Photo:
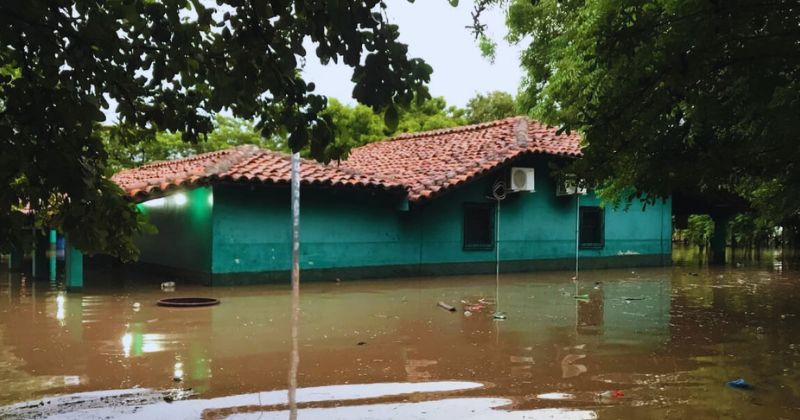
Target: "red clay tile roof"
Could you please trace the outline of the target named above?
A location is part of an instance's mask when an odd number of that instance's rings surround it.
[[[302,183],[308,185],[351,186],[406,190],[410,201],[417,201],[430,198],[451,188],[469,181],[518,157],[528,154],[543,154],[576,157],[581,155],[580,138],[575,134],[557,134],[555,129],[524,117],[515,117],[482,124],[396,136],[387,140],[366,145],[352,150],[348,159],[339,166],[322,164],[307,160],[302,161]],[[290,183],[290,157],[285,154],[262,150],[251,144],[177,160],[157,162],[119,172],[112,179],[132,197],[141,200],[162,194],[182,186],[204,185],[214,181],[284,183]]]
[[[343,162],[342,166],[383,179],[392,180],[405,186],[408,191],[408,199],[413,202],[432,197],[450,188],[467,182],[511,160],[526,154],[543,154],[576,157],[581,155],[580,139],[577,134],[557,134],[557,130],[524,117],[514,117],[487,123],[419,133],[401,135],[388,140],[369,144],[352,150],[347,160]]]
[[[219,151],[202,154],[183,159],[156,162],[116,173],[112,178],[128,195],[138,200],[148,199],[168,192],[181,186],[190,187],[217,181],[277,183],[289,184],[290,180],[291,160],[289,155],[260,149],[252,145],[243,145]],[[301,163],[302,184],[309,185],[352,186],[402,190],[402,186],[394,182],[381,180],[346,169],[321,164],[317,162],[303,159]]]

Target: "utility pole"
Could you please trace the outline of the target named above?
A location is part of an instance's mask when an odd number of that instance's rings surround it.
[[[300,231],[300,153],[293,153],[291,160],[291,202],[292,224],[292,254],[291,277],[292,290],[291,309],[291,333],[292,351],[290,361],[288,401],[290,408],[290,420],[297,420],[297,404],[296,399],[297,377],[299,362],[298,335],[299,313],[299,290],[300,284],[299,261]]]

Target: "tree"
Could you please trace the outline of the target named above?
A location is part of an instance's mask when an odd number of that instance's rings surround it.
[[[513,96],[508,93],[500,91],[486,93],[486,95],[478,94],[468,101],[465,113],[465,118],[468,123],[473,124],[491,121],[518,115]]]
[[[370,108],[360,104],[353,106],[346,105],[335,99],[330,99],[325,114],[333,123],[335,134],[337,140],[328,147],[327,156],[333,160],[338,160],[346,157],[351,149],[386,137],[386,126],[383,119]]]
[[[548,0],[478,0],[482,3],[508,4],[507,23],[511,42],[531,41],[521,60],[527,73],[519,98],[523,110],[549,123],[584,134],[584,156],[573,168],[588,180],[610,186],[605,191],[626,200],[641,198],[653,200],[682,190],[706,196],[717,194],[742,199],[754,206],[772,208],[781,220],[800,213],[800,195],[790,193],[800,187],[800,151],[795,142],[800,112],[800,10],[794,0],[778,0],[774,2],[677,0],[588,2]]]
[[[122,191],[108,179],[108,157],[98,124],[115,101],[120,130],[131,148],[143,142],[149,131],[179,133],[182,139],[195,144],[214,129],[213,116],[226,109],[239,118],[258,121],[256,127],[264,138],[286,134],[290,148],[297,151],[308,145],[312,156],[322,156],[332,137],[331,120],[323,115],[327,99],[314,93],[314,84],[304,81],[298,69],[307,55],[304,39],[315,45],[314,53],[324,63],[341,61],[353,69],[354,99],[384,114],[388,127],[398,124],[398,107],[409,105],[414,97],[426,98],[431,68],[420,59],[408,59],[406,46],[398,41],[398,27],[386,22],[381,1],[345,2],[320,2],[308,0],[219,0],[212,5],[196,0],[117,0],[100,2],[89,0],[8,0],[0,3],[0,183],[5,186],[0,193],[0,249],[8,250],[18,236],[22,218],[15,210],[27,206],[37,214],[39,224],[56,227],[67,234],[71,242],[89,254],[102,251],[124,258],[135,258],[136,250],[130,238],[143,226],[133,204],[123,199]]]
[[[459,126],[465,123],[463,117],[464,111],[454,106],[448,106],[443,96],[433,98],[413,101],[408,107],[401,109],[399,123],[396,129],[387,126],[387,134],[411,133]]]
[[[687,236],[690,244],[697,246],[702,251],[708,246],[715,230],[714,221],[707,215],[689,215],[688,222]]]
[[[337,160],[346,158],[352,148],[359,147],[372,142],[379,141],[400,133],[409,133],[453,127],[466,123],[462,117],[465,111],[454,106],[448,106],[444,98],[436,97],[413,102],[407,107],[399,108],[397,128],[388,127],[383,119],[371,109],[363,105],[348,106],[334,99],[330,99],[328,107],[324,112],[325,116],[330,118],[333,123],[336,139],[336,143],[331,143],[325,153],[328,160]],[[311,151],[304,151],[304,155],[309,155]]]
[[[261,136],[253,123],[239,118],[216,115],[213,122],[214,128],[206,137],[204,141],[193,143],[184,141],[179,133],[172,133],[164,131],[144,130],[129,131],[126,126],[115,125],[99,127],[98,130],[108,157],[107,163],[108,171],[107,175],[110,176],[122,169],[138,166],[155,161],[176,159],[244,144],[253,144],[266,149],[289,151],[285,138],[276,135],[268,139]]]

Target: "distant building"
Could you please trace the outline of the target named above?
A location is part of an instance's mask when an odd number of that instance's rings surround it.
[[[576,251],[582,268],[658,265],[671,262],[671,200],[642,208],[635,204],[628,210],[603,207],[591,190],[584,196],[573,182],[562,182],[551,177],[552,165],[581,157],[579,138],[520,116],[482,124],[404,135],[354,149],[347,161],[325,165],[310,161],[302,161],[301,208],[301,266],[303,279],[343,279],[400,276],[494,273],[498,248],[502,272],[574,268]],[[120,172],[114,178],[159,230],[159,234],[140,237],[141,262],[213,285],[288,282],[290,263],[290,156],[249,146],[241,146],[179,160],[159,162]]]

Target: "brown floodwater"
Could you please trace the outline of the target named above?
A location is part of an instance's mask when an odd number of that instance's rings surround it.
[[[300,418],[450,418],[551,418],[800,418],[800,265],[773,253],[721,267],[703,265],[690,253],[677,251],[673,268],[582,271],[577,285],[571,272],[542,272],[501,275],[499,304],[508,319],[495,321],[495,276],[461,276],[302,284],[299,332],[299,386]],[[0,270],[0,407],[0,416],[60,415],[65,417],[130,416],[182,418],[191,413],[208,418],[287,418],[286,396],[291,346],[289,285],[205,288],[178,283],[174,292],[162,291],[157,279],[138,279],[116,274],[94,275],[82,293],[64,293],[61,284],[29,279]],[[220,299],[221,305],[203,308],[166,308],[155,305],[161,297],[202,296]],[[733,389],[727,381],[743,377],[753,389]],[[439,301],[457,308],[453,313],[436,305]]]

